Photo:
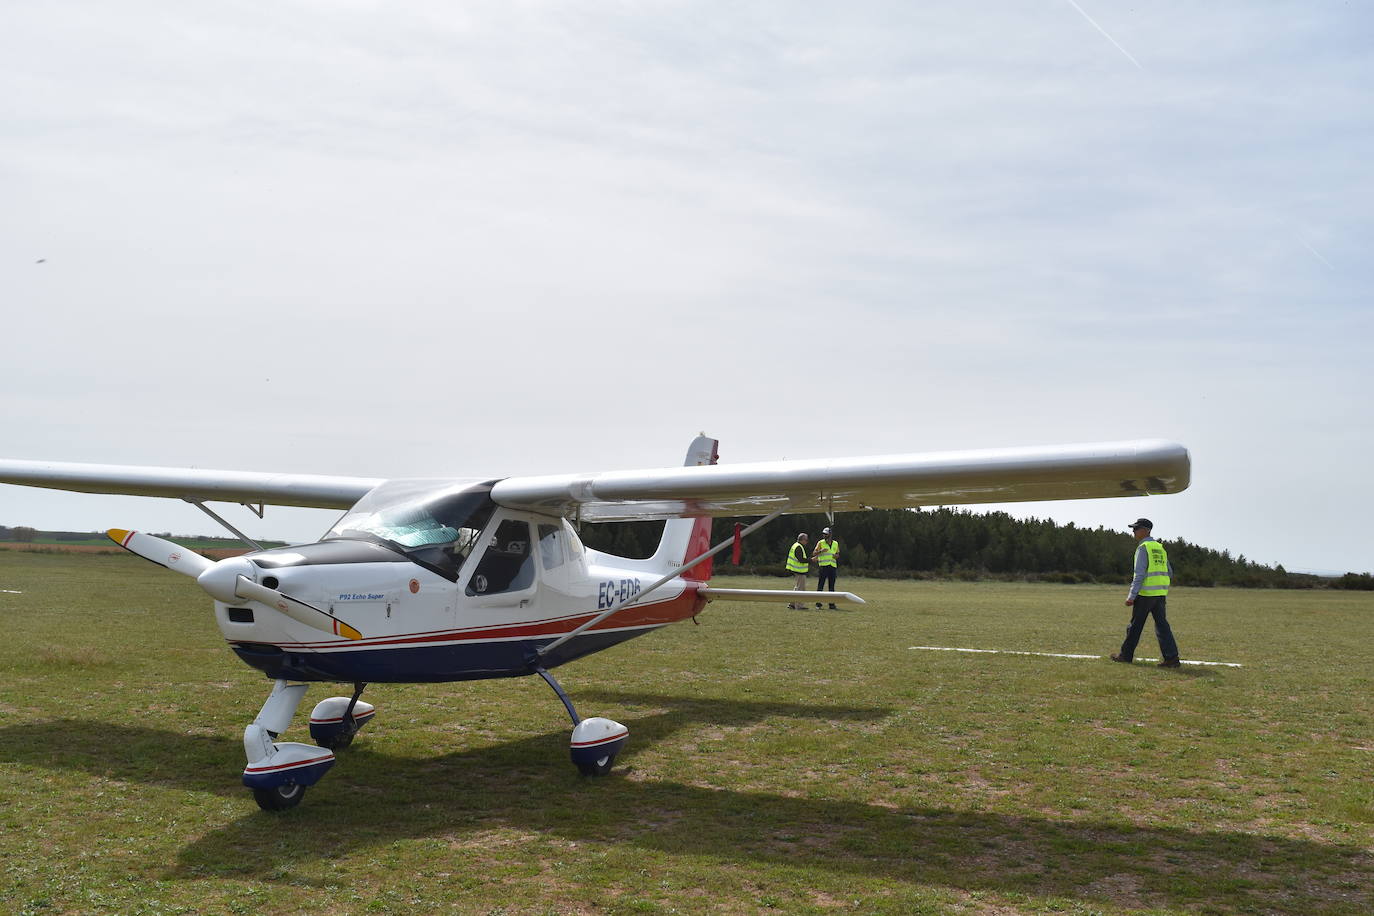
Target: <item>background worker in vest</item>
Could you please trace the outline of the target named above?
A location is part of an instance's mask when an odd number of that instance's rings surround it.
[[[839,547],[830,527],[823,528],[822,537],[818,542],[811,556],[817,563],[818,571],[818,591],[826,590],[826,584],[829,583],[829,591],[834,592],[837,574],[837,566]],[[838,608],[832,601],[828,607],[833,610]],[[816,602],[816,608],[822,608],[822,602]]]
[[[1131,663],[1147,617],[1154,616],[1156,634],[1162,657],[1159,667],[1173,668],[1180,666],[1179,653],[1171,628],[1166,617],[1166,600],[1172,574],[1172,568],[1163,545],[1152,538],[1152,521],[1141,517],[1130,525],[1132,532],[1138,543],[1135,556],[1134,576],[1125,604],[1133,609],[1132,617],[1119,653],[1109,656],[1116,662]]]
[[[789,550],[786,563],[787,570],[795,575],[794,591],[806,591],[806,578],[809,568],[809,560],[806,548],[809,536],[805,533],[800,533],[794,543]],[[791,609],[805,609],[805,604],[794,603],[787,605]]]

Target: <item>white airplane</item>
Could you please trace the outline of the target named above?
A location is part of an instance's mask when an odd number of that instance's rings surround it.
[[[1159,440],[717,466],[717,441],[701,435],[691,444],[684,467],[496,479],[385,479],[0,460],[0,483],[88,492],[174,498],[192,502],[253,546],[257,546],[204,504],[208,501],[239,502],[261,515],[266,504],[348,510],[317,543],[266,549],[215,562],[161,538],[118,528],[107,533],[119,546],[167,568],[193,577],[214,600],[215,619],[231,650],[274,682],[270,695],[244,734],[244,783],[267,811],[295,807],[376,711],[359,697],[368,683],[442,682],[539,674],[555,691],[573,722],[571,758],[584,775],[605,775],[626,743],[628,728],[604,717],[582,719],[549,669],[697,614],[712,599],[864,602],[852,593],[711,588],[712,556],[781,514],[979,503],[1168,494],[1187,488],[1191,464],[1185,447]],[[584,548],[576,531],[581,523],[667,519],[659,546],[649,559],[628,559]],[[311,744],[280,741],[311,681],[351,683],[353,694],[320,700],[310,715]],[[710,542],[712,516],[765,516],[714,548]]]

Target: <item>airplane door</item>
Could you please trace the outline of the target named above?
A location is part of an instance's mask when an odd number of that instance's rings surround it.
[[[537,583],[536,567],[531,529],[527,520],[507,517],[499,521],[486,541],[482,555],[468,577],[464,589],[469,603],[479,606],[526,606],[533,597]]]

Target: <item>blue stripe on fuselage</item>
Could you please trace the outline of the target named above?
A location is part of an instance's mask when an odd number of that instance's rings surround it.
[[[325,652],[292,652],[275,646],[253,643],[234,643],[230,645],[243,661],[270,677],[301,681],[323,681],[389,683],[442,682],[521,676],[533,673],[533,662],[538,648],[553,642],[553,637],[527,640],[468,642],[434,646],[424,645],[390,649],[362,649]],[[659,628],[653,627],[580,635],[537,661],[547,670]]]

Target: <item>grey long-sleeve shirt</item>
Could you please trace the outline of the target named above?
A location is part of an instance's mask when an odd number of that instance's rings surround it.
[[[1146,575],[1148,567],[1148,551],[1143,548],[1145,543],[1157,540],[1151,537],[1143,538],[1138,544],[1135,557],[1134,575],[1128,595],[1128,600],[1133,600],[1137,597]],[[1169,575],[1172,581],[1173,574],[1172,561],[1167,562]]]

